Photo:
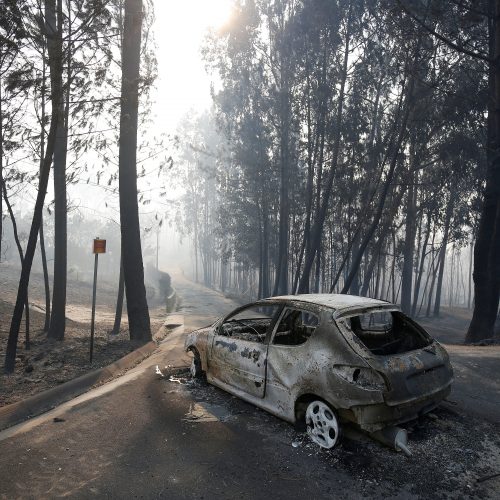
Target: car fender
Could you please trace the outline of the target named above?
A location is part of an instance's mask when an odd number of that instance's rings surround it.
[[[208,367],[208,350],[210,343],[209,339],[212,328],[203,328],[203,329],[197,330],[190,333],[186,336],[184,347],[185,347],[186,352],[191,351],[194,349],[197,351],[200,356],[202,368],[202,370],[206,372]]]

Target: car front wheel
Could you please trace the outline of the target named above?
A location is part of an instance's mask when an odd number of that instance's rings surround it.
[[[329,449],[334,447],[340,442],[340,426],[336,415],[329,405],[320,400],[310,402],[307,407],[305,415],[305,420],[307,432],[312,441],[321,447]]]

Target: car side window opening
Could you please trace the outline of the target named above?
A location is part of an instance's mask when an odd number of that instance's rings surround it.
[[[279,305],[253,305],[227,318],[222,324],[219,330],[219,334],[225,336],[237,339],[261,343],[265,341],[266,335],[269,328],[280,307]]]
[[[408,318],[402,313],[395,311],[375,311],[348,318],[344,323],[363,343],[372,353],[379,355],[387,355],[398,354],[425,347],[431,343],[431,339]]]
[[[287,308],[284,313],[277,327],[273,342],[274,345],[278,345],[295,346],[303,344],[310,338],[319,324],[319,320],[318,316],[310,312],[291,308]]]

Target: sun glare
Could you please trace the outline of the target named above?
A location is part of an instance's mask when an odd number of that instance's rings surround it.
[[[156,122],[158,127],[172,131],[183,115],[190,109],[200,112],[209,107],[211,102],[210,91],[211,80],[206,73],[200,49],[209,30],[219,30],[229,21],[234,0],[155,0],[155,36],[157,43],[157,54],[159,75],[155,100]]]
[[[229,19],[231,11],[231,6],[232,2],[229,0],[201,0],[199,3],[201,8],[198,14],[203,20],[209,28],[217,29],[222,27]]]

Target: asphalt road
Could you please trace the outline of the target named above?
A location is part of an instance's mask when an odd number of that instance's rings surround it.
[[[35,419],[0,433],[0,498],[173,498],[227,499],[242,498],[440,498],[446,496],[494,498],[500,484],[496,478],[476,481],[498,471],[500,452],[499,427],[445,407],[409,430],[414,457],[409,459],[358,435],[349,433],[342,446],[332,451],[321,451],[291,426],[203,382],[192,382],[182,368],[188,360],[181,347],[185,333],[232,309],[235,304],[216,293],[181,280],[176,283],[182,295],[185,326],[169,336],[156,354],[123,376]],[[164,377],[156,374],[156,364],[160,367]]]

